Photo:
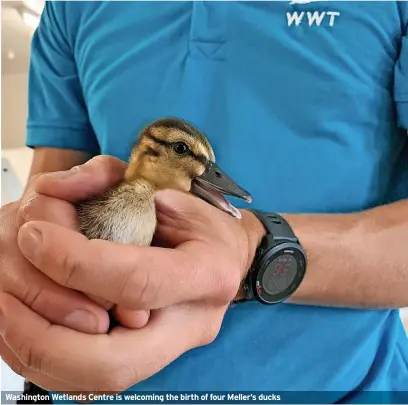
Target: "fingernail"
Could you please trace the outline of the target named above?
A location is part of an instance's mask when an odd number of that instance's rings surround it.
[[[78,171],[78,167],[76,166],[71,169],[66,171],[59,171],[47,174],[44,176],[47,176],[58,179],[65,179],[71,177],[77,173]]]
[[[98,327],[98,321],[95,315],[85,310],[76,310],[66,316],[63,321],[63,325],[68,327],[79,331],[86,332],[95,333]]]
[[[30,227],[28,231],[24,231],[19,238],[19,243],[20,249],[25,256],[30,259],[35,258],[36,252],[40,245],[42,241],[42,235],[40,231],[36,228]]]

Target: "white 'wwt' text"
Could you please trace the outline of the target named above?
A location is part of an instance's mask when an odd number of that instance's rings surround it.
[[[309,12],[301,11],[303,12],[286,12],[287,18],[288,26],[299,26],[307,23],[310,27],[314,25],[319,26],[323,24],[332,27],[335,25],[336,18],[340,16],[340,12],[333,11],[317,12],[319,11]]]

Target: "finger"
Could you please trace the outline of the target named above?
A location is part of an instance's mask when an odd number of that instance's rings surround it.
[[[101,193],[113,186],[123,179],[126,168],[126,164],[118,159],[110,156],[97,156],[83,165],[77,166],[68,171],[45,174],[38,178],[34,188],[36,192],[71,202],[77,202]]]
[[[158,241],[167,241],[167,244],[175,246],[180,245],[192,239],[197,240],[203,240],[214,237],[211,234],[219,233],[222,228],[230,226],[228,222],[232,219],[225,215],[216,208],[202,200],[190,194],[174,190],[162,190],[156,193],[155,198],[156,208],[158,223],[155,236]],[[218,225],[212,227],[211,224]]]
[[[52,222],[73,229],[79,229],[79,225],[76,211],[73,205],[66,201],[40,194],[35,191],[36,182],[42,175],[36,175],[30,179],[19,208],[16,219],[16,223],[18,228],[27,222],[34,220],[40,220]],[[98,312],[93,316],[87,316],[85,311],[82,317],[83,321],[80,320],[80,312],[77,312],[73,317],[67,318],[68,322],[63,321],[66,315],[75,311],[68,308],[64,311],[60,312],[57,306],[42,305],[42,295],[47,295],[48,291],[44,291],[35,301],[36,306],[30,306],[51,321],[60,324],[65,324],[85,333],[105,333],[108,327],[108,317],[94,305],[87,305]],[[74,294],[81,299],[82,303],[87,302],[78,293],[69,293],[69,306],[71,307],[77,301],[72,299]],[[65,294],[61,291],[58,298],[55,302],[62,302]],[[102,321],[99,326],[95,324],[95,317],[102,317]],[[42,308],[46,309],[48,313],[44,312]],[[98,300],[93,301],[99,304]],[[60,286],[56,287],[61,290]]]
[[[79,230],[79,224],[77,214],[73,205],[66,201],[40,194],[34,191],[32,181],[21,202],[20,208],[17,217],[17,226],[20,227],[25,223],[34,220],[40,220],[54,223],[72,229]],[[75,329],[85,332],[91,333],[98,332],[104,333],[106,330],[104,325],[102,330],[95,330],[91,322],[84,325],[75,325]],[[89,295],[90,299],[108,311],[114,305],[94,296]],[[102,324],[106,324],[107,315],[98,310],[98,315],[102,315],[105,320]],[[55,317],[47,318],[57,324],[62,322],[55,322]]]
[[[223,273],[210,269],[205,272],[199,270],[203,259],[197,254],[191,260],[191,255],[177,249],[167,249],[120,244],[101,240],[88,240],[85,236],[65,228],[44,222],[35,221],[25,224],[20,230],[18,240],[21,250],[32,263],[46,275],[61,285],[100,297],[131,309],[156,309],[181,302],[206,298],[219,293],[224,286]]]
[[[21,227],[25,223],[34,220],[40,220],[54,223],[72,229],[79,230],[79,223],[77,214],[74,206],[70,203],[60,199],[37,193],[34,189],[39,176],[36,177],[27,189],[24,197],[21,203],[17,218],[18,227]],[[89,298],[96,303],[107,310],[111,309],[114,304],[88,293]],[[66,175],[67,172],[62,172]]]
[[[63,287],[36,269],[21,253],[16,241],[17,235],[12,232],[5,232],[1,230],[12,229],[15,215],[4,216],[0,233],[0,259],[3,273],[2,277],[3,290],[15,296],[36,312],[40,314],[53,323],[67,326],[86,333],[106,333],[109,326],[109,317],[106,311],[79,292]]]
[[[22,290],[20,284],[20,291],[15,291],[15,296],[21,298],[31,309],[40,314],[54,324],[64,325],[73,329],[87,333],[106,333],[109,327],[109,317],[107,311],[77,291],[71,290],[55,283],[39,271],[35,269],[35,273],[27,274],[24,282],[26,285],[26,291]],[[13,292],[14,286],[7,291]]]
[[[34,220],[40,220],[50,222],[76,230],[79,229],[79,223],[75,208],[72,204],[66,201],[40,194],[31,189],[23,198],[17,215],[17,226],[20,227],[25,223]]]
[[[2,323],[1,334],[6,344],[24,366],[88,391],[123,391],[156,373],[187,350],[200,344],[203,316],[193,311],[187,313],[176,306],[157,312],[155,317],[145,328],[134,330],[115,328],[110,335],[88,335],[58,326],[54,326],[30,310],[9,294],[0,294],[0,311],[2,315]],[[5,314],[14,314],[6,317]]]
[[[106,310],[111,310],[114,306],[115,304],[103,298],[101,298],[93,294],[89,293],[88,294],[84,294],[88,297],[94,302],[96,303]]]
[[[67,384],[62,381],[53,378],[49,376],[46,376],[34,370],[28,368],[23,365],[20,361],[2,340],[0,340],[0,349],[1,357],[7,365],[11,368],[13,372],[26,379],[38,386],[48,391],[61,392],[80,392],[80,388]]]
[[[15,373],[24,378],[30,382],[43,389],[50,392],[51,397],[53,392],[62,393],[68,393],[71,395],[75,395],[76,401],[80,403],[90,403],[90,392],[83,392],[80,387],[70,385],[64,382],[42,374],[34,370],[25,367],[7,346],[0,338],[0,353],[3,360]]]
[[[0,293],[0,309],[2,316],[2,323],[1,334],[7,346],[23,365],[24,367],[54,378],[85,389],[88,383],[95,387],[99,370],[105,361],[103,358],[105,354],[99,353],[102,358],[98,359],[96,346],[107,349],[108,335],[93,335],[83,334],[60,326],[52,325],[42,317],[31,311],[15,298],[7,294]],[[88,363],[83,362],[83,356],[87,357]],[[11,317],[6,314],[13,314]],[[95,340],[90,339],[93,336]]]
[[[13,372],[22,377],[26,378],[26,374],[27,370],[24,366],[14,354],[7,346],[1,338],[0,341],[0,356],[3,361],[10,367]]]
[[[116,306],[112,311],[115,318],[120,324],[127,328],[134,329],[142,328],[146,325],[149,320],[150,314],[150,310],[133,310],[120,306]]]
[[[205,221],[197,221],[197,213],[199,213],[205,217],[213,207],[204,201],[191,194],[171,189],[158,190],[155,195],[155,202],[158,216],[166,217],[166,222],[170,222],[176,228],[181,228],[185,230],[190,229],[191,225],[200,226],[205,225]]]

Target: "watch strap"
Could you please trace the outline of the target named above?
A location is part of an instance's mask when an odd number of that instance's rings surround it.
[[[294,242],[295,243],[299,243],[297,238],[292,229],[288,223],[283,217],[278,214],[255,210],[252,211],[263,224],[267,231],[273,238],[275,242],[286,241]]]

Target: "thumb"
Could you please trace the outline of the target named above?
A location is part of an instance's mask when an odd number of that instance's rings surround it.
[[[170,242],[173,246],[192,239],[197,239],[197,235],[205,233],[205,229],[209,226],[216,210],[209,204],[197,197],[189,193],[169,189],[167,190],[161,190],[156,193],[155,198],[158,224],[157,231],[155,236],[159,241],[163,240],[169,243]]]
[[[94,158],[82,165],[74,167],[70,170],[45,174],[39,177],[34,187],[36,192],[73,203],[86,199],[103,192],[115,185],[124,178],[124,174],[127,166],[123,161],[110,156],[103,156],[102,155]]]
[[[196,223],[199,216],[206,217],[214,214],[212,213],[213,207],[209,204],[193,194],[172,189],[158,190],[155,195],[155,202],[158,216],[166,217],[169,220],[176,221],[178,226],[180,225],[180,221],[186,224],[190,222]]]

